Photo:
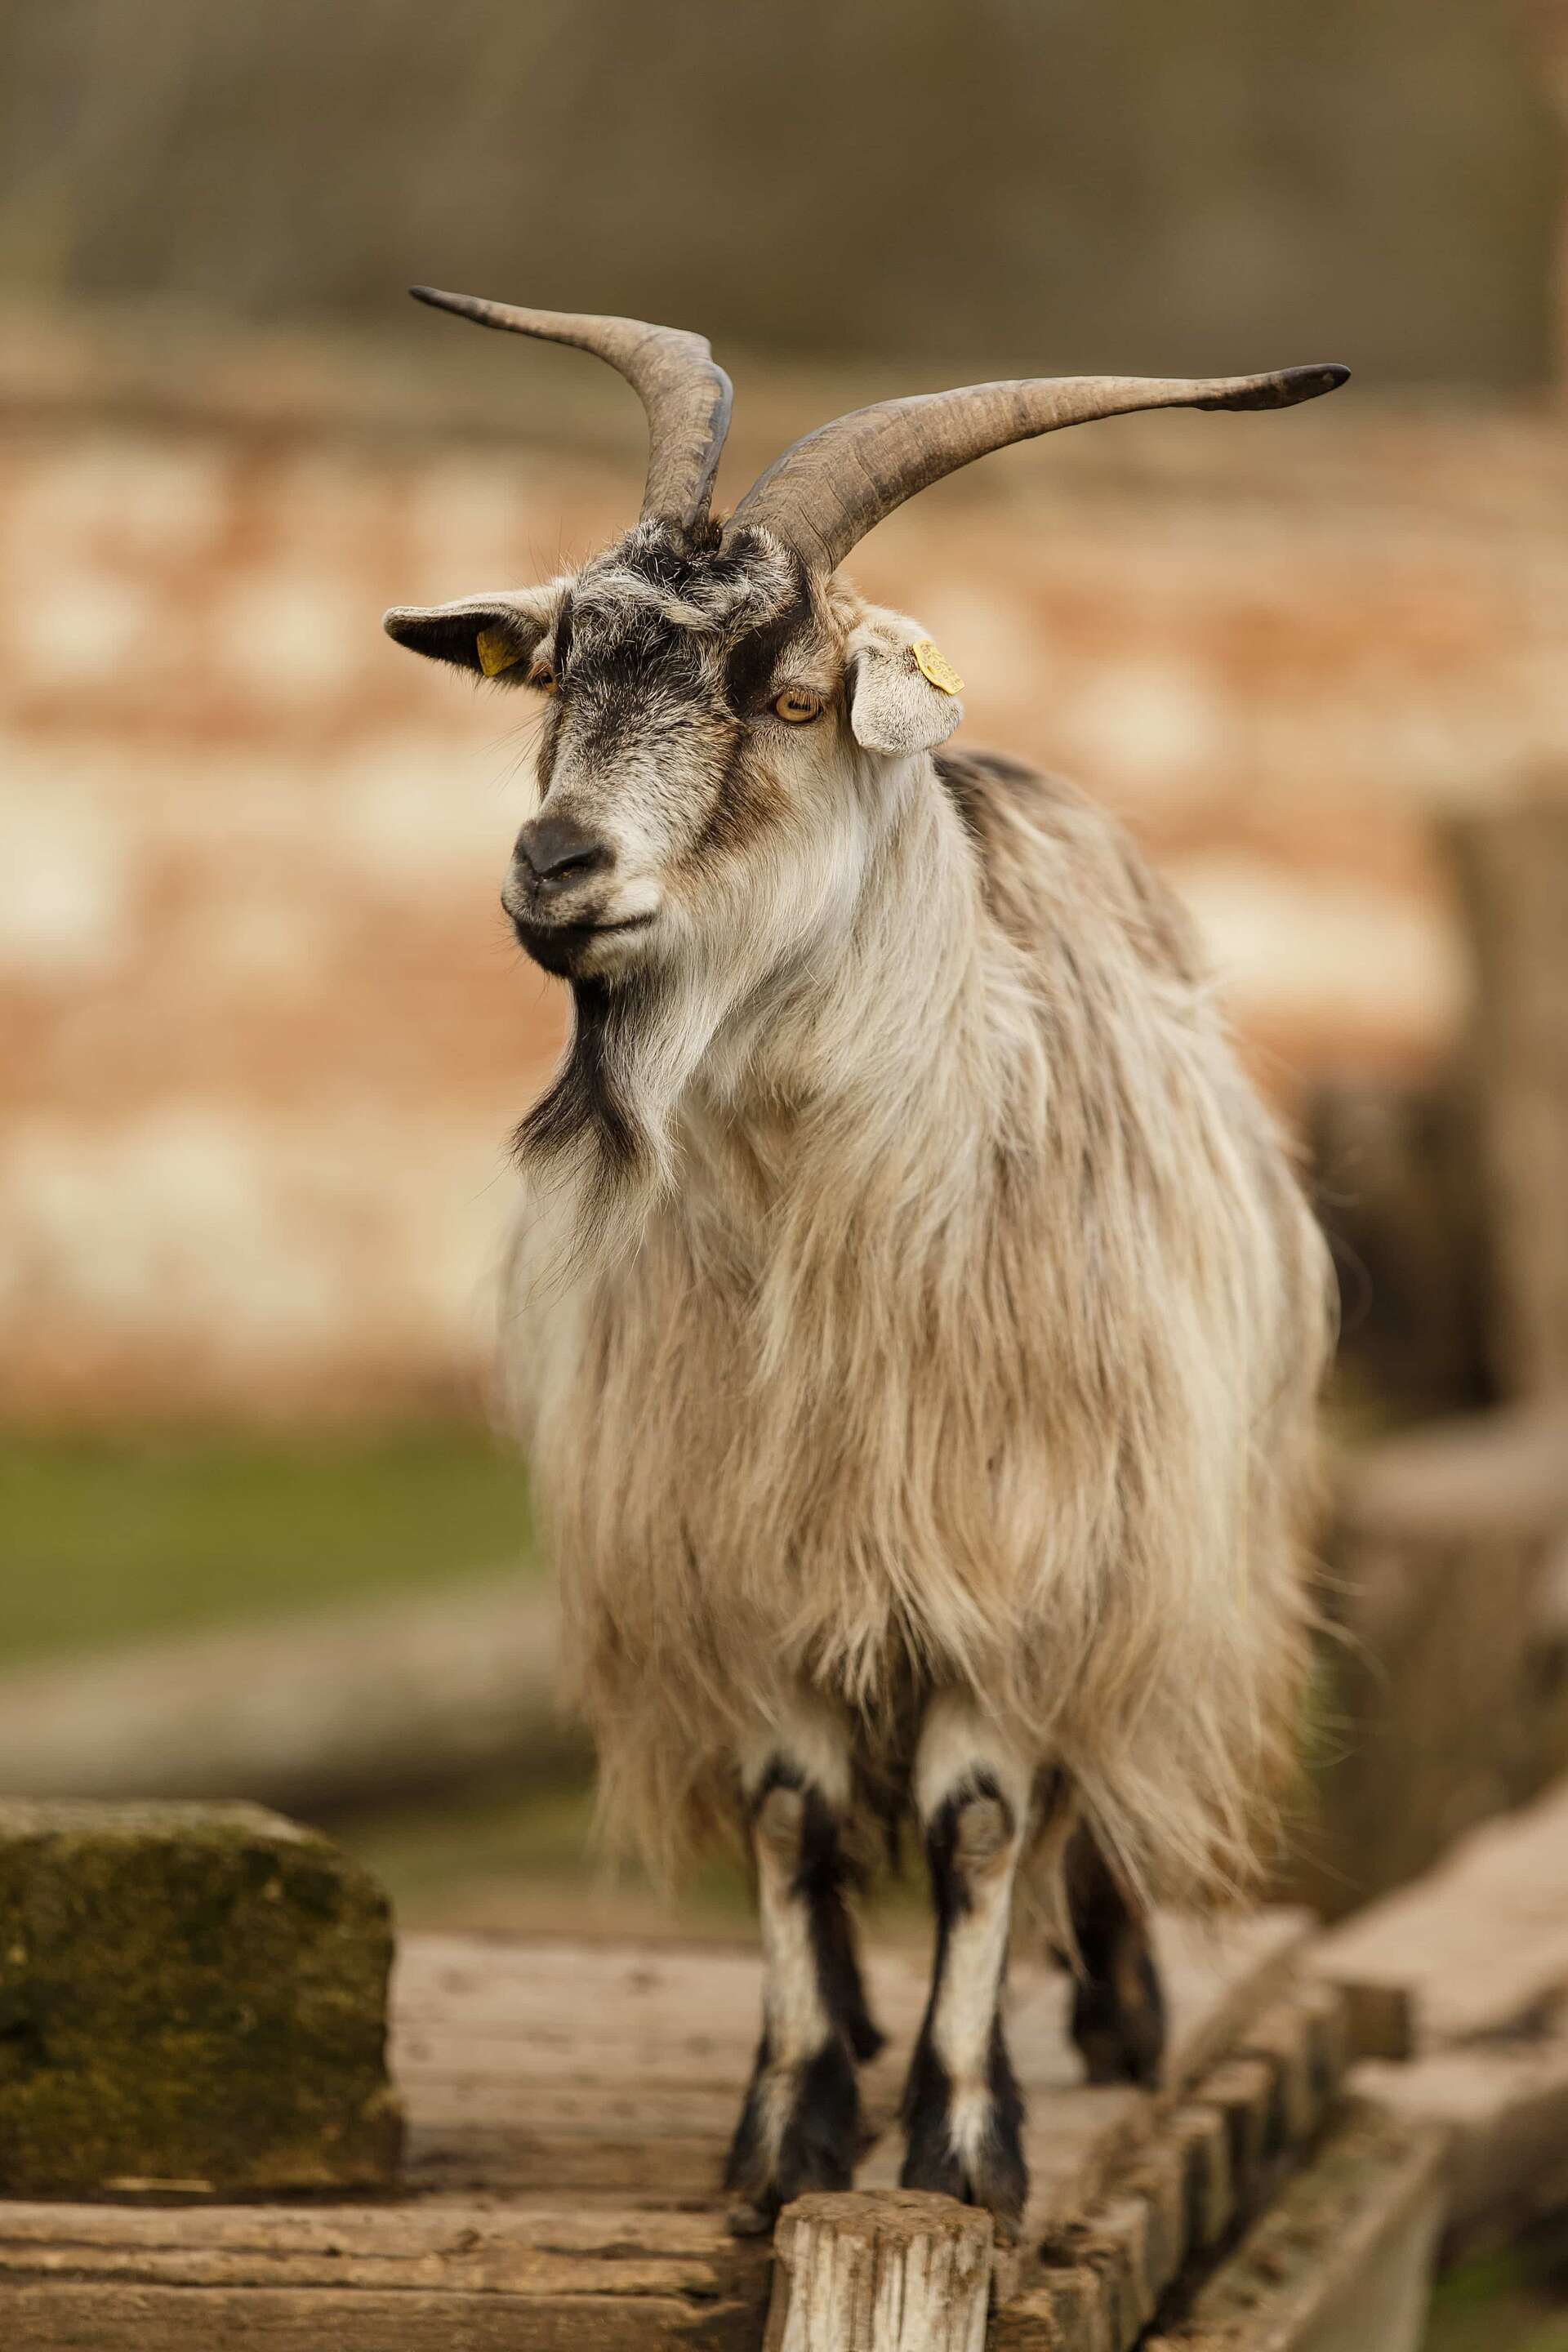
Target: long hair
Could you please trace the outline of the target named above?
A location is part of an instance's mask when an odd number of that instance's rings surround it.
[[[508,1376],[561,1574],[574,1696],[597,1738],[605,1817],[669,1866],[728,1811],[738,1742],[804,1684],[843,1714],[867,1789],[899,1788],[924,1698],[959,1685],[1035,1757],[1066,1774],[1131,1883],[1146,1895],[1203,1897],[1247,1881],[1266,1792],[1293,1739],[1307,1651],[1300,1540],[1314,1486],[1314,1402],[1330,1330],[1326,1255],[1278,1138],[1237,1063],[1180,911],[1115,825],[1068,789],[998,761],[912,759],[853,891],[837,888],[831,863],[792,882],[817,911],[807,952],[716,995],[710,971],[668,972],[662,1006],[578,1007],[576,1036],[557,1087],[522,1129],[524,1200],[508,1285]]]

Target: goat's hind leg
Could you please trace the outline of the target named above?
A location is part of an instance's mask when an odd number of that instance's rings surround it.
[[[1077,1953],[1071,2018],[1071,2033],[1083,2057],[1089,2083],[1130,2082],[1151,2087],[1158,2083],[1166,2036],[1165,2007],[1146,1916],[1130,1896],[1089,1823],[1080,1822],[1068,1849],[1066,1870],[1068,1901]]]
[[[767,2228],[782,2204],[807,2190],[848,2189],[862,2146],[862,2127],[856,2064],[875,2056],[883,2041],[867,2009],[847,1899],[857,1874],[845,1851],[845,1826],[850,1798],[847,1750],[840,1732],[825,1718],[804,1715],[798,1723],[758,1744],[744,1774],[765,1972],[763,2027],[752,2079],[729,2156],[725,2185],[740,2200],[731,2212],[731,2228],[744,2231]]]
[[[1005,2231],[1016,2232],[1022,2220],[1028,2182],[1022,2144],[1023,2100],[1006,2048],[1000,2011],[1016,1875],[1029,1830],[1032,1774],[1026,1764],[990,1730],[973,1706],[950,1694],[933,1702],[922,1727],[916,1769],[916,1794],[926,1843],[937,1929],[932,1987],[904,2095],[907,2155],[901,2177],[903,2187],[944,2192],[990,2210]]]

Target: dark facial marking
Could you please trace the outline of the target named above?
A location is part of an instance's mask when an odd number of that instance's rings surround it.
[[[542,796],[549,790],[559,754],[562,731],[563,698],[559,692],[545,702],[535,764],[536,774]]]
[[[590,759],[614,757],[633,723],[678,715],[680,699],[700,700],[715,788],[695,852],[749,838],[759,812],[746,788],[743,730],[703,691],[703,636],[648,605],[595,607],[592,566],[563,601],[554,629],[553,663],[560,689],[544,706],[536,765],[541,790],[548,793],[569,728],[574,746]],[[617,1067],[658,983],[636,980],[574,982],[576,1014],[573,1045],[557,1080],[521,1123],[513,1139],[519,1156],[555,1155],[591,1137],[599,1148],[605,1201],[643,1160],[643,1141],[618,1090]],[[704,590],[752,579],[767,558],[754,534],[742,532],[722,548],[710,532],[691,541],[670,530],[612,551],[609,562],[631,567],[659,590],[702,604]],[[804,570],[797,570],[795,595],[779,619],[742,637],[760,692],[769,682],[780,649],[808,619],[812,609]],[[558,938],[560,974],[571,980],[573,940]],[[529,938],[529,951],[548,964],[551,941]]]
[[[737,721],[728,744],[723,764],[700,829],[690,849],[689,863],[701,864],[712,852],[742,848],[754,834],[763,810],[759,794],[750,786],[746,766],[747,731]]]
[[[563,688],[567,666],[570,658],[574,626],[574,604],[572,595],[569,592],[563,600],[555,627],[553,642],[553,665],[558,684]]]
[[[809,625],[814,612],[804,568],[799,571],[794,597],[779,616],[741,635],[727,656],[725,685],[730,707],[740,718],[750,718],[762,704],[786,646]]]

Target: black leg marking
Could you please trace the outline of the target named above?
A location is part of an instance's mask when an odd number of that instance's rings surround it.
[[[805,1789],[800,1864],[790,1892],[806,1906],[818,1983],[827,2013],[845,2038],[857,2062],[874,2060],[883,2046],[885,2038],[869,2014],[847,1896],[855,1884],[855,1874],[845,1859],[837,1820],[819,1792]]]
[[[1068,1905],[1080,1960],[1072,2001],[1071,2032],[1091,2084],[1131,2082],[1150,2088],[1158,2084],[1166,2040],[1165,2004],[1145,1919],[1131,1904],[1089,1825],[1080,1823],[1069,1846],[1067,1866]]]
[[[769,2227],[782,2206],[805,2191],[849,2189],[862,2143],[859,2095],[853,2058],[844,2039],[837,2034],[794,2071],[787,2084],[780,2081],[767,2034],[763,2035],[726,2166],[725,2189],[746,2202],[731,2219],[741,2234]]]
[[[732,2228],[765,2230],[782,2204],[808,2189],[847,2189],[863,2144],[856,2062],[874,2056],[883,2042],[868,2009],[847,1898],[855,1875],[843,1853],[838,1820],[829,1802],[790,1765],[773,1764],[753,1801],[752,1834],[767,1969],[766,2021],[726,2169],[726,2187],[747,2201],[731,2218]]]
[[[986,2083],[988,2111],[974,2148],[962,2155],[954,2142],[953,2084],[932,2042],[928,2018],[916,2046],[901,2106],[908,2147],[900,2185],[946,2193],[963,2202],[986,2206],[1008,2232],[1017,2231],[1027,2198],[1028,2172],[1021,2144],[1026,2105],[1009,2057],[1000,2018],[994,2019],[987,2056]]]
[[[927,1853],[938,1928],[932,1990],[908,2077],[901,2112],[908,2142],[900,2185],[944,2193],[990,2210],[1005,2234],[1016,2233],[1026,2201],[1028,2177],[1021,2142],[1025,2103],[1008,2054],[999,2009],[1019,1825],[991,1775],[978,1771],[934,1813],[927,1831]]]

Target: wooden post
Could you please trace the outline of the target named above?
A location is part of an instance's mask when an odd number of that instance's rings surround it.
[[[775,2242],[775,2265],[764,2352],[984,2352],[993,2264],[994,2227],[990,2214],[939,2194],[902,2190],[876,2193],[814,2193],[799,2199],[781,2214]]]
[[[1413,1877],[1476,1822],[1530,1798],[1563,1766],[1560,1698],[1547,1678],[1557,1601],[1552,1572],[1568,1520],[1568,1402],[1510,1408],[1432,1424],[1362,1449],[1342,1462],[1321,1601],[1344,1638],[1328,1643],[1324,1749],[1315,1778],[1318,1822],[1292,1872],[1293,1891],[1334,1917]]]
[[[1563,1213],[1568,1189],[1568,808],[1559,779],[1540,800],[1467,816],[1450,825],[1447,837],[1463,900],[1477,982],[1469,1044],[1469,1075],[1478,1128],[1495,1286],[1491,1351],[1500,1390],[1510,1397],[1568,1393],[1568,1223]]]
[[[1338,1363],[1342,1384],[1349,1372],[1351,1402],[1394,1407],[1401,1418],[1464,1412],[1486,1402],[1490,1392],[1483,1334],[1486,1307],[1486,1241],[1473,1105],[1457,1070],[1447,1065],[1424,1077],[1332,1076],[1316,1085],[1306,1105],[1305,1122],[1313,1171],[1314,1204],[1330,1240],[1343,1300]]]

